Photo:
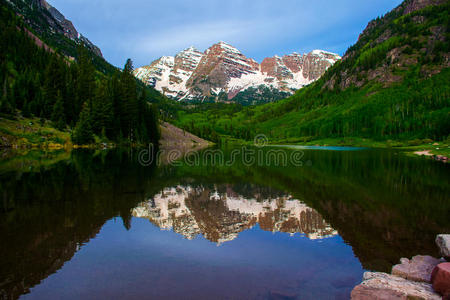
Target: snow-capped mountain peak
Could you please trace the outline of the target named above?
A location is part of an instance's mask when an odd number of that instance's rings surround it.
[[[238,49],[226,43],[226,42],[221,41],[217,44],[222,48],[224,49],[228,52],[239,53],[241,53]]]
[[[243,54],[236,48],[225,42],[221,41],[207,49],[203,53],[192,46],[175,55],[175,57],[165,56],[153,62],[149,65],[135,70],[135,76],[170,97],[178,100],[203,99],[210,97],[216,97],[224,91],[228,100],[232,100],[237,94],[250,88],[257,88],[264,87],[290,93],[320,78],[327,69],[342,58],[338,55],[324,50],[314,50],[307,54],[294,53],[281,57],[277,55],[263,60],[261,64]]]

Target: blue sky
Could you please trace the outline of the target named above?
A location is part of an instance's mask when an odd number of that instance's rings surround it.
[[[343,54],[347,48],[356,42],[358,36],[370,20],[384,14],[400,4],[401,0],[226,0],[63,0],[47,0],[73,22],[76,28],[94,43],[100,47],[106,59],[116,66],[122,66],[127,58],[132,58],[136,67],[148,64],[163,55],[172,55],[192,45],[202,51],[218,41],[225,41],[236,47],[246,55],[260,62],[266,57],[297,52],[303,53],[316,49],[321,49]]]

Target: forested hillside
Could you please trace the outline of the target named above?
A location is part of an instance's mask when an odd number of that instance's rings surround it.
[[[273,141],[310,141],[315,139],[357,137],[379,140],[446,139],[450,133],[450,88],[449,17],[450,5],[448,1],[431,0],[425,1],[407,0],[394,10],[383,17],[370,22],[356,44],[349,48],[343,59],[328,70],[322,78],[312,85],[301,90],[291,97],[279,102],[251,108],[241,108],[239,112],[220,114],[214,109],[201,112],[197,111],[180,114],[177,124],[206,138],[213,136],[226,136],[250,140],[257,134],[264,133]]]
[[[71,21],[67,20],[57,9],[53,7],[44,0],[1,0],[2,6],[7,6],[17,14],[21,16],[24,23],[53,49],[68,57],[74,58],[78,57],[78,52],[77,48],[81,46],[85,47],[96,69],[105,74],[112,74],[117,68],[108,63],[102,56],[101,50],[76,30]]]
[[[157,142],[159,138],[158,113],[155,105],[151,105],[149,101],[156,101],[161,95],[150,89],[151,96],[147,95],[146,88],[139,86],[132,73],[133,69],[131,60],[127,61],[122,72],[110,66],[110,72],[103,73],[97,70],[91,53],[83,46],[78,47],[75,59],[66,56],[63,51],[56,50],[49,46],[30,28],[3,2],[0,11],[0,70],[0,80],[2,91],[0,101],[0,111],[3,117],[11,118],[20,117],[38,117],[43,122],[50,119],[54,127],[64,131],[70,131],[74,144],[88,144],[94,142],[94,135],[103,140],[118,142],[137,143]]]

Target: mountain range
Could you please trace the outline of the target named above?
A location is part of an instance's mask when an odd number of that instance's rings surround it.
[[[260,64],[253,59],[247,57],[236,48],[224,42],[219,42],[202,52],[193,47],[187,48],[174,56],[164,56],[154,61],[149,65],[136,69],[134,73],[137,78],[169,97],[178,100],[212,100],[231,101],[236,98],[239,94],[249,90],[256,94],[268,89],[273,93],[278,93],[279,98],[283,98],[320,78],[328,68],[342,58],[337,54],[321,50],[315,50],[307,54],[292,53],[283,57],[277,56],[266,58]]]
[[[385,141],[391,146],[391,140],[402,141],[395,145],[411,145],[430,144],[429,140],[450,141],[450,91],[449,78],[450,74],[449,17],[450,2],[443,0],[406,0],[397,7],[383,16],[371,21],[360,35],[357,42],[349,47],[342,59],[329,68],[317,81],[299,90],[292,96],[283,101],[241,109],[216,105],[207,110],[198,109],[179,114],[174,124],[207,139],[218,137],[230,137],[252,141],[258,134],[263,134],[273,143],[308,143],[317,144],[317,140],[336,139],[333,143],[355,145],[355,141],[360,138],[364,144],[364,139]]]
[[[172,230],[191,240],[200,235],[219,245],[236,239],[240,233],[251,228],[258,224],[261,229],[272,232],[282,232],[294,235],[298,233],[306,235],[310,239],[322,239],[335,236],[339,234],[323,218],[317,211],[309,207],[304,203],[288,195],[281,194],[261,195],[257,189],[248,191],[251,195],[244,196],[233,190],[233,186],[222,186],[218,189],[211,189],[202,187],[180,186],[166,188],[147,201],[141,203],[131,211],[134,217],[147,219],[162,230]],[[210,209],[204,212],[205,205]]]
[[[268,58],[259,63],[247,57],[234,47],[224,42],[217,43],[204,52],[191,47],[172,57],[162,57],[148,66],[137,69],[133,74],[154,88],[145,89],[151,95],[146,100],[157,103],[164,119],[205,139],[216,142],[230,137],[250,141],[258,134],[264,134],[274,143],[302,143],[331,138],[339,139],[339,143],[354,144],[353,138],[379,140],[385,142],[406,140],[414,145],[430,140],[449,140],[450,124],[449,110],[450,88],[448,84],[450,61],[448,21],[449,2],[444,0],[406,0],[389,13],[370,22],[355,44],[348,49],[342,59],[338,55],[318,50],[303,55],[297,54]],[[43,71],[48,67],[51,58],[64,60],[60,65],[69,65],[67,61],[80,61],[76,50],[84,45],[97,71],[109,76],[119,71],[101,57],[101,51],[79,33],[70,21],[43,0],[1,0],[4,23],[8,24],[10,33],[4,30],[3,36],[21,47],[14,47],[12,43],[4,43],[2,68],[7,71],[0,73],[0,80],[5,88],[0,104],[0,111],[9,114],[19,111],[37,117],[52,118],[59,90],[65,101],[72,103],[71,96],[82,97],[71,90],[81,87],[74,82],[62,86],[60,78],[54,75],[54,85],[48,85],[49,74],[56,75],[51,70]],[[222,105],[184,106],[174,101],[169,101],[158,92],[179,100],[249,104],[259,104],[285,98],[297,89],[296,93],[284,101],[243,108],[238,105]],[[58,55],[50,55],[22,48],[30,37],[40,47]],[[62,119],[76,121],[80,106],[74,114],[67,104]],[[51,99],[43,88],[46,80],[46,89],[54,89]],[[28,53],[41,54],[41,60]],[[117,109],[125,114],[134,114]]]

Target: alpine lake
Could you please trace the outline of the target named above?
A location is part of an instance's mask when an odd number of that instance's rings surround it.
[[[411,257],[419,254],[439,256],[434,241],[436,234],[450,232],[450,169],[447,164],[390,150],[347,148],[307,148],[286,146],[243,149],[230,147],[204,150],[176,162],[152,156],[152,151],[134,149],[54,151],[50,152],[30,151],[18,155],[12,151],[0,152],[0,299],[314,299],[348,299],[354,286],[360,283],[365,270],[386,272],[403,257]]]

